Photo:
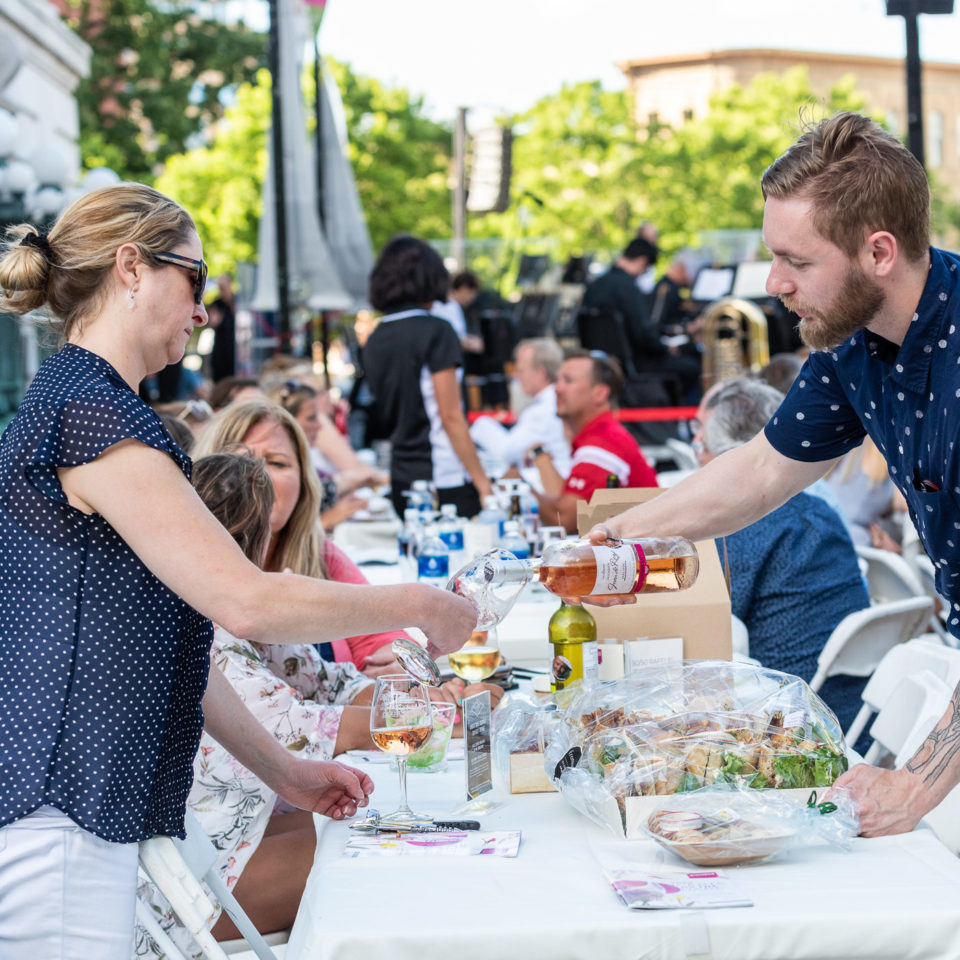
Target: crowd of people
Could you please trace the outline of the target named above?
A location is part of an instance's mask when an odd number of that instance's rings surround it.
[[[14,227],[0,263],[1,310],[22,314],[44,307],[65,345],[44,362],[0,444],[0,674],[0,952],[17,960],[57,948],[59,957],[129,957],[137,883],[136,842],[157,834],[181,836],[188,805],[218,846],[218,869],[264,933],[291,925],[313,858],[312,812],[343,819],[367,804],[372,785],[367,775],[333,758],[369,745],[371,678],[396,668],[389,648],[413,626],[422,630],[434,655],[463,647],[476,622],[467,600],[422,584],[375,588],[326,534],[366,505],[365,489],[387,486],[398,514],[413,483],[425,481],[464,517],[475,517],[494,488],[484,464],[493,458],[534,487],[542,520],[576,532],[576,504],[603,486],[656,487],[658,475],[616,413],[625,378],[620,361],[606,351],[562,348],[551,338],[524,339],[515,349],[513,375],[526,404],[509,431],[487,417],[468,425],[461,396],[464,354],[480,347],[460,321],[479,287],[470,273],[451,278],[435,249],[415,236],[397,236],[382,249],[370,277],[369,301],[381,317],[363,344],[363,388],[390,450],[390,470],[382,473],[352,447],[334,401],[307,364],[281,356],[255,378],[239,376],[222,349],[216,358],[219,377],[205,400],[146,403],[140,385],[181,360],[188,339],[208,318],[202,245],[188,212],[150,187],[121,183],[78,198],[44,235],[28,224]],[[765,665],[811,679],[819,652],[836,623],[869,603],[853,544],[893,545],[890,511],[907,511],[937,569],[938,589],[956,611],[960,480],[949,425],[959,378],[955,334],[957,257],[929,247],[929,193],[923,171],[901,144],[864,117],[843,113],[812,128],[764,175],[765,239],[774,257],[768,289],[798,314],[809,357],[776,357],[761,377],[721,381],[700,397],[696,358],[663,341],[677,308],[674,287],[689,282],[692,264],[678,258],[655,287],[648,280],[659,251],[649,230],[629,244],[607,275],[588,288],[587,307],[625,316],[631,345],[700,404],[694,446],[702,466],[668,492],[595,528],[590,536],[714,536],[729,562],[732,608],[749,630],[751,655]],[[946,713],[903,771],[857,766],[842,778],[856,796],[866,836],[908,830],[960,780],[958,693]],[[834,676],[820,691],[845,728],[859,707],[863,679]],[[210,310],[223,334],[234,324],[232,292],[225,282]],[[139,891],[177,937],[173,916],[159,893],[145,884]],[[431,695],[455,702],[474,691],[456,680]],[[135,955],[159,954],[147,933],[137,930]],[[236,935],[229,918],[218,918],[215,936]]]

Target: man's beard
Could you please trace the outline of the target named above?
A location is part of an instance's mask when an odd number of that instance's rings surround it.
[[[808,306],[800,301],[788,296],[779,297],[785,306],[792,311],[807,314],[799,323],[798,328],[802,341],[813,350],[820,351],[833,350],[866,326],[876,315],[885,302],[885,296],[879,285],[855,266],[850,266],[844,276],[841,290],[833,301],[823,310]]]

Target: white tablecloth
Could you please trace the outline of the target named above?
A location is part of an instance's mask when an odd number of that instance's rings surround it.
[[[603,866],[642,865],[658,871],[682,870],[684,863],[647,841],[619,841],[569,808],[560,795],[506,796],[506,804],[483,819],[484,826],[523,830],[519,857],[348,859],[341,856],[348,833],[346,825],[318,818],[318,851],[286,953],[288,960],[491,960],[500,958],[610,960],[854,960],[956,960],[960,955],[960,863],[929,831],[873,840],[856,840],[848,853],[817,845],[789,853],[767,864],[726,868],[755,903],[755,907],[704,911],[632,911],[621,905],[603,877]],[[436,815],[451,812],[463,797],[463,762],[456,761],[445,774],[409,773],[408,782],[410,805]],[[397,798],[396,772],[387,765],[366,765],[377,784],[373,805],[386,813]]]

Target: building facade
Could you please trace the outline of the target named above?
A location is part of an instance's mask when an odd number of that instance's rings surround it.
[[[8,161],[21,161],[31,167],[37,150],[54,150],[62,160],[66,176],[64,186],[75,184],[80,168],[78,144],[79,122],[74,92],[82,77],[88,76],[91,52],[89,46],[63,23],[55,6],[48,0],[0,0],[0,108],[12,114],[17,122],[18,134],[10,154],[0,158],[0,167]],[[12,417],[24,389],[36,370],[42,351],[33,325],[0,313],[0,429]],[[24,220],[22,203],[3,204],[9,216]],[[0,193],[4,190],[0,177]]]
[[[773,49],[744,49],[715,51],[632,60],[618,64],[628,78],[637,124],[644,129],[652,124],[676,126],[707,113],[710,97],[735,85],[746,86],[760,73],[781,74],[797,65],[807,67],[811,88],[817,95],[826,96],[834,85],[853,74],[857,91],[865,97],[868,110],[885,118],[888,128],[902,137],[906,132],[906,87],[905,62],[901,59]],[[922,76],[926,165],[940,183],[948,187],[955,198],[960,199],[960,63],[924,62]]]

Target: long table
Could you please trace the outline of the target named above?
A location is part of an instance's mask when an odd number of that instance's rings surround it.
[[[349,833],[346,825],[317,817],[317,853],[286,954],[288,960],[494,960],[501,958],[599,960],[899,960],[956,960],[960,955],[960,863],[929,830],[874,840],[856,839],[847,853],[819,844],[788,852],[768,863],[725,868],[756,906],[745,908],[696,911],[632,911],[621,905],[604,878],[604,866],[640,865],[659,872],[683,870],[685,864],[649,841],[622,841],[572,810],[559,794],[500,796],[506,803],[483,818],[483,826],[523,830],[519,857],[349,859],[341,856]],[[438,815],[452,812],[464,797],[463,761],[452,761],[442,774],[409,773],[408,787],[411,806]],[[386,813],[397,801],[397,773],[390,765],[366,764],[376,784],[373,805]]]

